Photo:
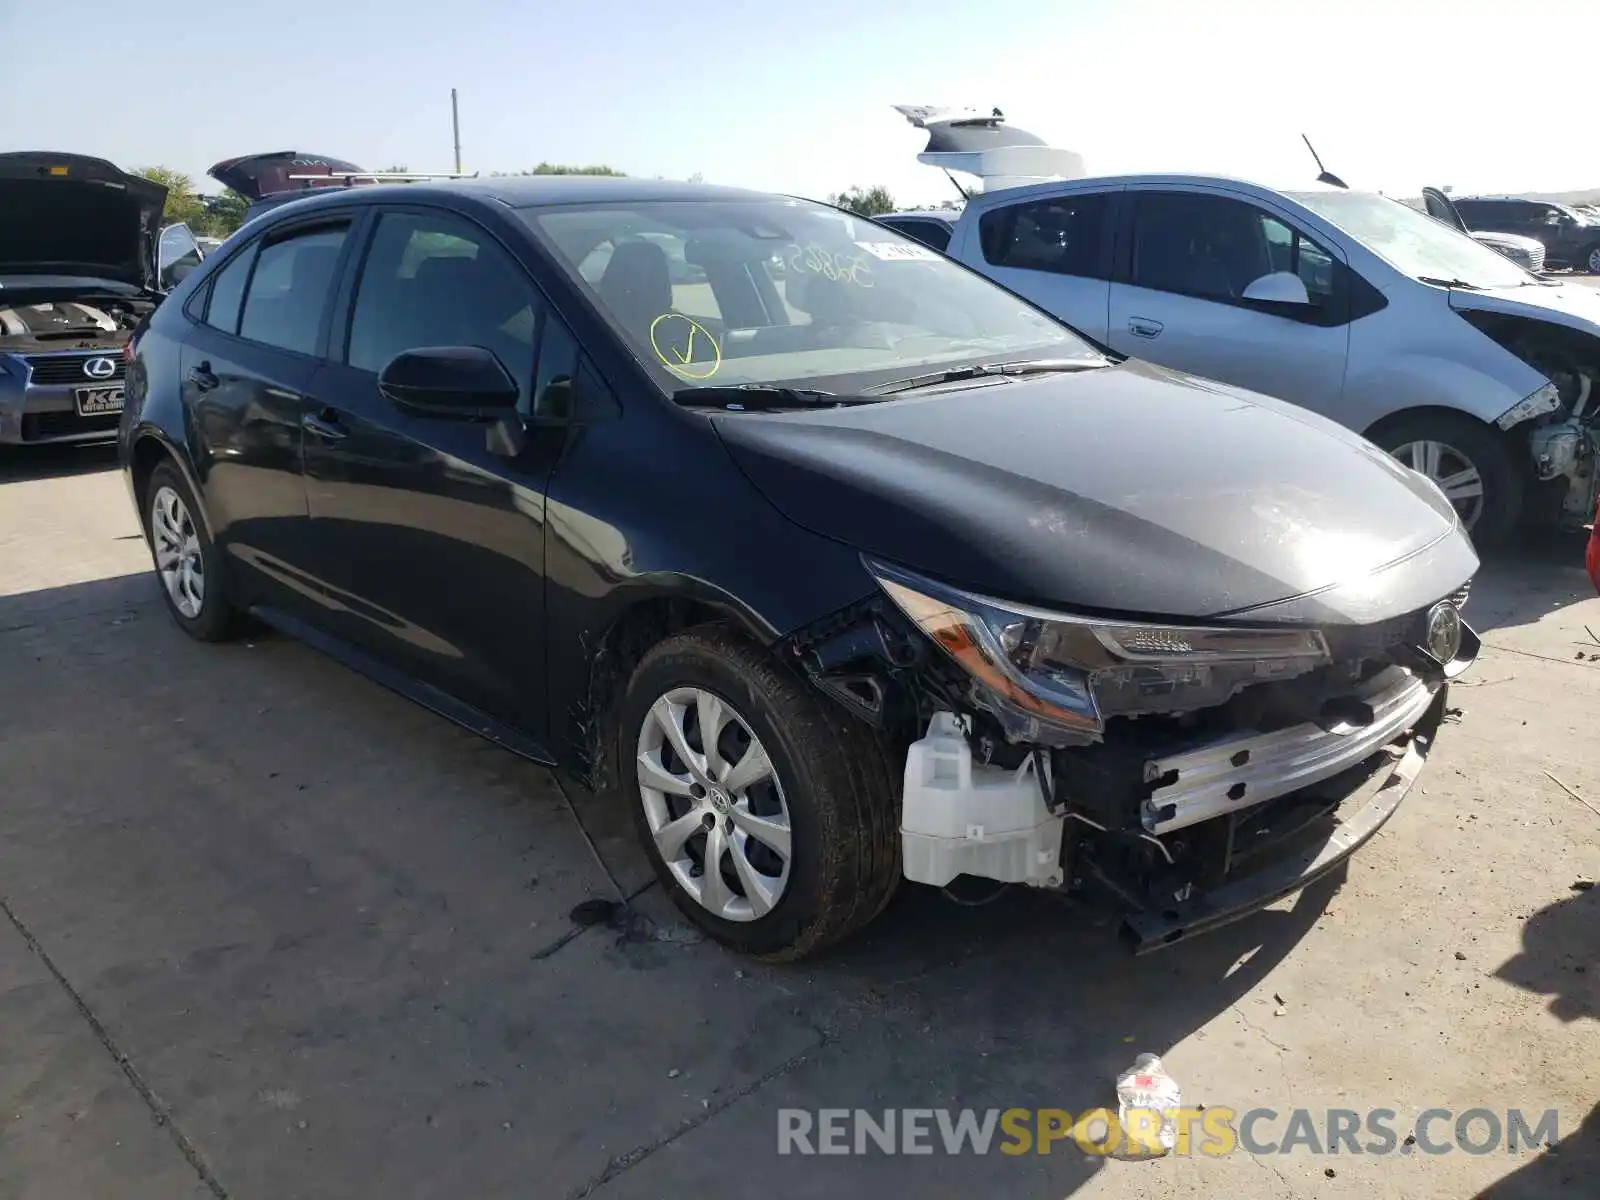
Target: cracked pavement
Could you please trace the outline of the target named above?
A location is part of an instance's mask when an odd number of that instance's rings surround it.
[[[919,1196],[1158,1197],[1589,1196],[1597,1164],[1577,1128],[1598,1101],[1596,921],[1550,920],[1600,868],[1600,822],[1543,774],[1600,798],[1597,711],[1600,611],[1569,542],[1540,545],[1485,570],[1467,611],[1489,644],[1417,789],[1342,879],[1210,936],[1137,961],[1123,956],[1110,923],[1071,903],[1015,892],[973,908],[909,887],[869,933],[817,962],[779,969],[737,959],[691,934],[653,884],[623,809],[573,791],[570,805],[550,776],[280,636],[214,648],[189,643],[164,616],[122,482],[101,452],[0,457],[0,1184],[0,1196],[22,1200],[333,1197],[872,1197],[913,1188]],[[1402,1130],[1426,1107],[1561,1110],[1561,1153],[1337,1158],[1297,1154],[1135,1162],[1088,1158],[1067,1142],[1045,1155],[779,1158],[779,1108],[1093,1107],[1115,1103],[1112,1078],[1141,1050],[1160,1052],[1190,1103],[1250,1108],[1394,1107]],[[633,896],[608,922],[574,924],[574,907]]]

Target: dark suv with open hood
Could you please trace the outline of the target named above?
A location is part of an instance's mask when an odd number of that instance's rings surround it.
[[[1334,868],[1377,831],[1406,793],[1441,721],[1448,679],[1472,663],[1478,642],[1459,614],[1477,560],[1451,504],[1431,481],[1322,417],[1246,391],[1103,353],[1024,300],[883,225],[807,201],[707,186],[592,178],[521,178],[330,191],[263,214],[168,298],[136,340],[120,445],[170,613],[193,638],[224,639],[253,614],[532,760],[559,766],[631,812],[662,884],[694,922],[736,949],[790,959],[817,950],[875,917],[901,878],[942,887],[961,877],[1094,894],[1124,909],[1137,944],[1152,948],[1249,912]]]
[[[56,152],[0,153],[0,443],[103,440],[114,436],[123,402],[124,350],[132,329],[159,301],[158,255],[166,188],[100,159]]]

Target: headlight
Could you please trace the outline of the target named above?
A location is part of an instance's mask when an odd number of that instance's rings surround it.
[[[1313,629],[1170,625],[1095,618],[1028,608],[967,593],[875,561],[866,562],[868,568],[893,602],[975,681],[974,700],[997,715],[1015,741],[1036,738],[1042,724],[1090,740],[1103,730],[1106,716],[1189,711],[1220,704],[1247,685],[1301,675],[1331,661],[1323,634]]]
[[[1547,413],[1556,411],[1562,404],[1559,390],[1554,383],[1547,382],[1497,418],[1495,423],[1502,430],[1507,430],[1522,422]]]

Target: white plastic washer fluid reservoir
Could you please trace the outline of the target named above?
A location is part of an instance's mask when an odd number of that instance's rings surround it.
[[[1057,887],[1061,881],[1060,856],[1063,819],[1048,812],[1032,755],[1015,771],[975,763],[959,717],[946,711],[933,715],[925,736],[909,747],[905,764],[902,824],[903,871],[906,879],[942,887],[961,874],[1005,882]]]

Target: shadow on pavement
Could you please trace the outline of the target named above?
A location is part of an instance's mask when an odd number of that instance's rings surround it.
[[[869,931],[828,956],[789,968],[767,968],[676,935],[639,945],[602,927],[563,939],[569,909],[596,881],[586,848],[533,768],[387,696],[280,638],[254,648],[195,646],[170,626],[149,573],[0,598],[0,650],[36,680],[11,706],[15,793],[0,826],[23,913],[139,1064],[223,1179],[244,1190],[370,1195],[408,1175],[486,1195],[539,1166],[550,1194],[772,1196],[779,1108],[1056,1108],[1074,1113],[1115,1104],[1113,1077],[1144,1050],[1163,1054],[1234,1005],[1314,927],[1338,883],[1327,879],[1283,906],[1142,959],[1129,956],[1107,915],[1018,888],[976,907],[909,885]],[[1066,1142],[1049,1155],[812,1158],[784,1176],[783,1196],[839,1200],[916,1187],[919,1194],[1071,1195],[1102,1167]],[[325,1139],[317,1158],[287,1159],[311,1135],[272,1108],[293,1092]],[[596,838],[615,876],[634,873],[620,818],[617,835]],[[1216,1036],[1277,1044],[1241,1010]],[[667,902],[652,888],[637,903],[676,930]],[[44,752],[51,745],[100,748],[72,758]],[[354,1188],[359,1161],[386,1165]]]
[[[1563,1022],[1585,1021],[1600,1023],[1600,891],[1579,890],[1535,913],[1524,927],[1522,951],[1496,971],[1496,977],[1539,995],[1552,997],[1547,1010]],[[1600,1176],[1600,1107],[1594,1107],[1578,1128],[1569,1130],[1560,1142],[1478,1195],[1478,1200],[1541,1200],[1560,1195],[1594,1195]]]
[[[1480,634],[1496,629],[1534,623],[1556,611],[1594,595],[1594,588],[1583,568],[1587,534],[1580,532],[1563,533],[1552,530],[1523,530],[1514,545],[1485,558],[1473,585],[1465,617]]]
[[[159,582],[151,569],[132,574],[117,576],[86,583],[0,596],[0,632],[49,623],[55,623],[97,614],[109,614],[114,617],[136,607],[160,602]],[[152,610],[154,616],[165,617],[165,613]]]
[[[94,473],[116,468],[118,463],[115,443],[96,443],[91,445],[62,445],[50,444],[34,446],[0,445],[0,484]]]

